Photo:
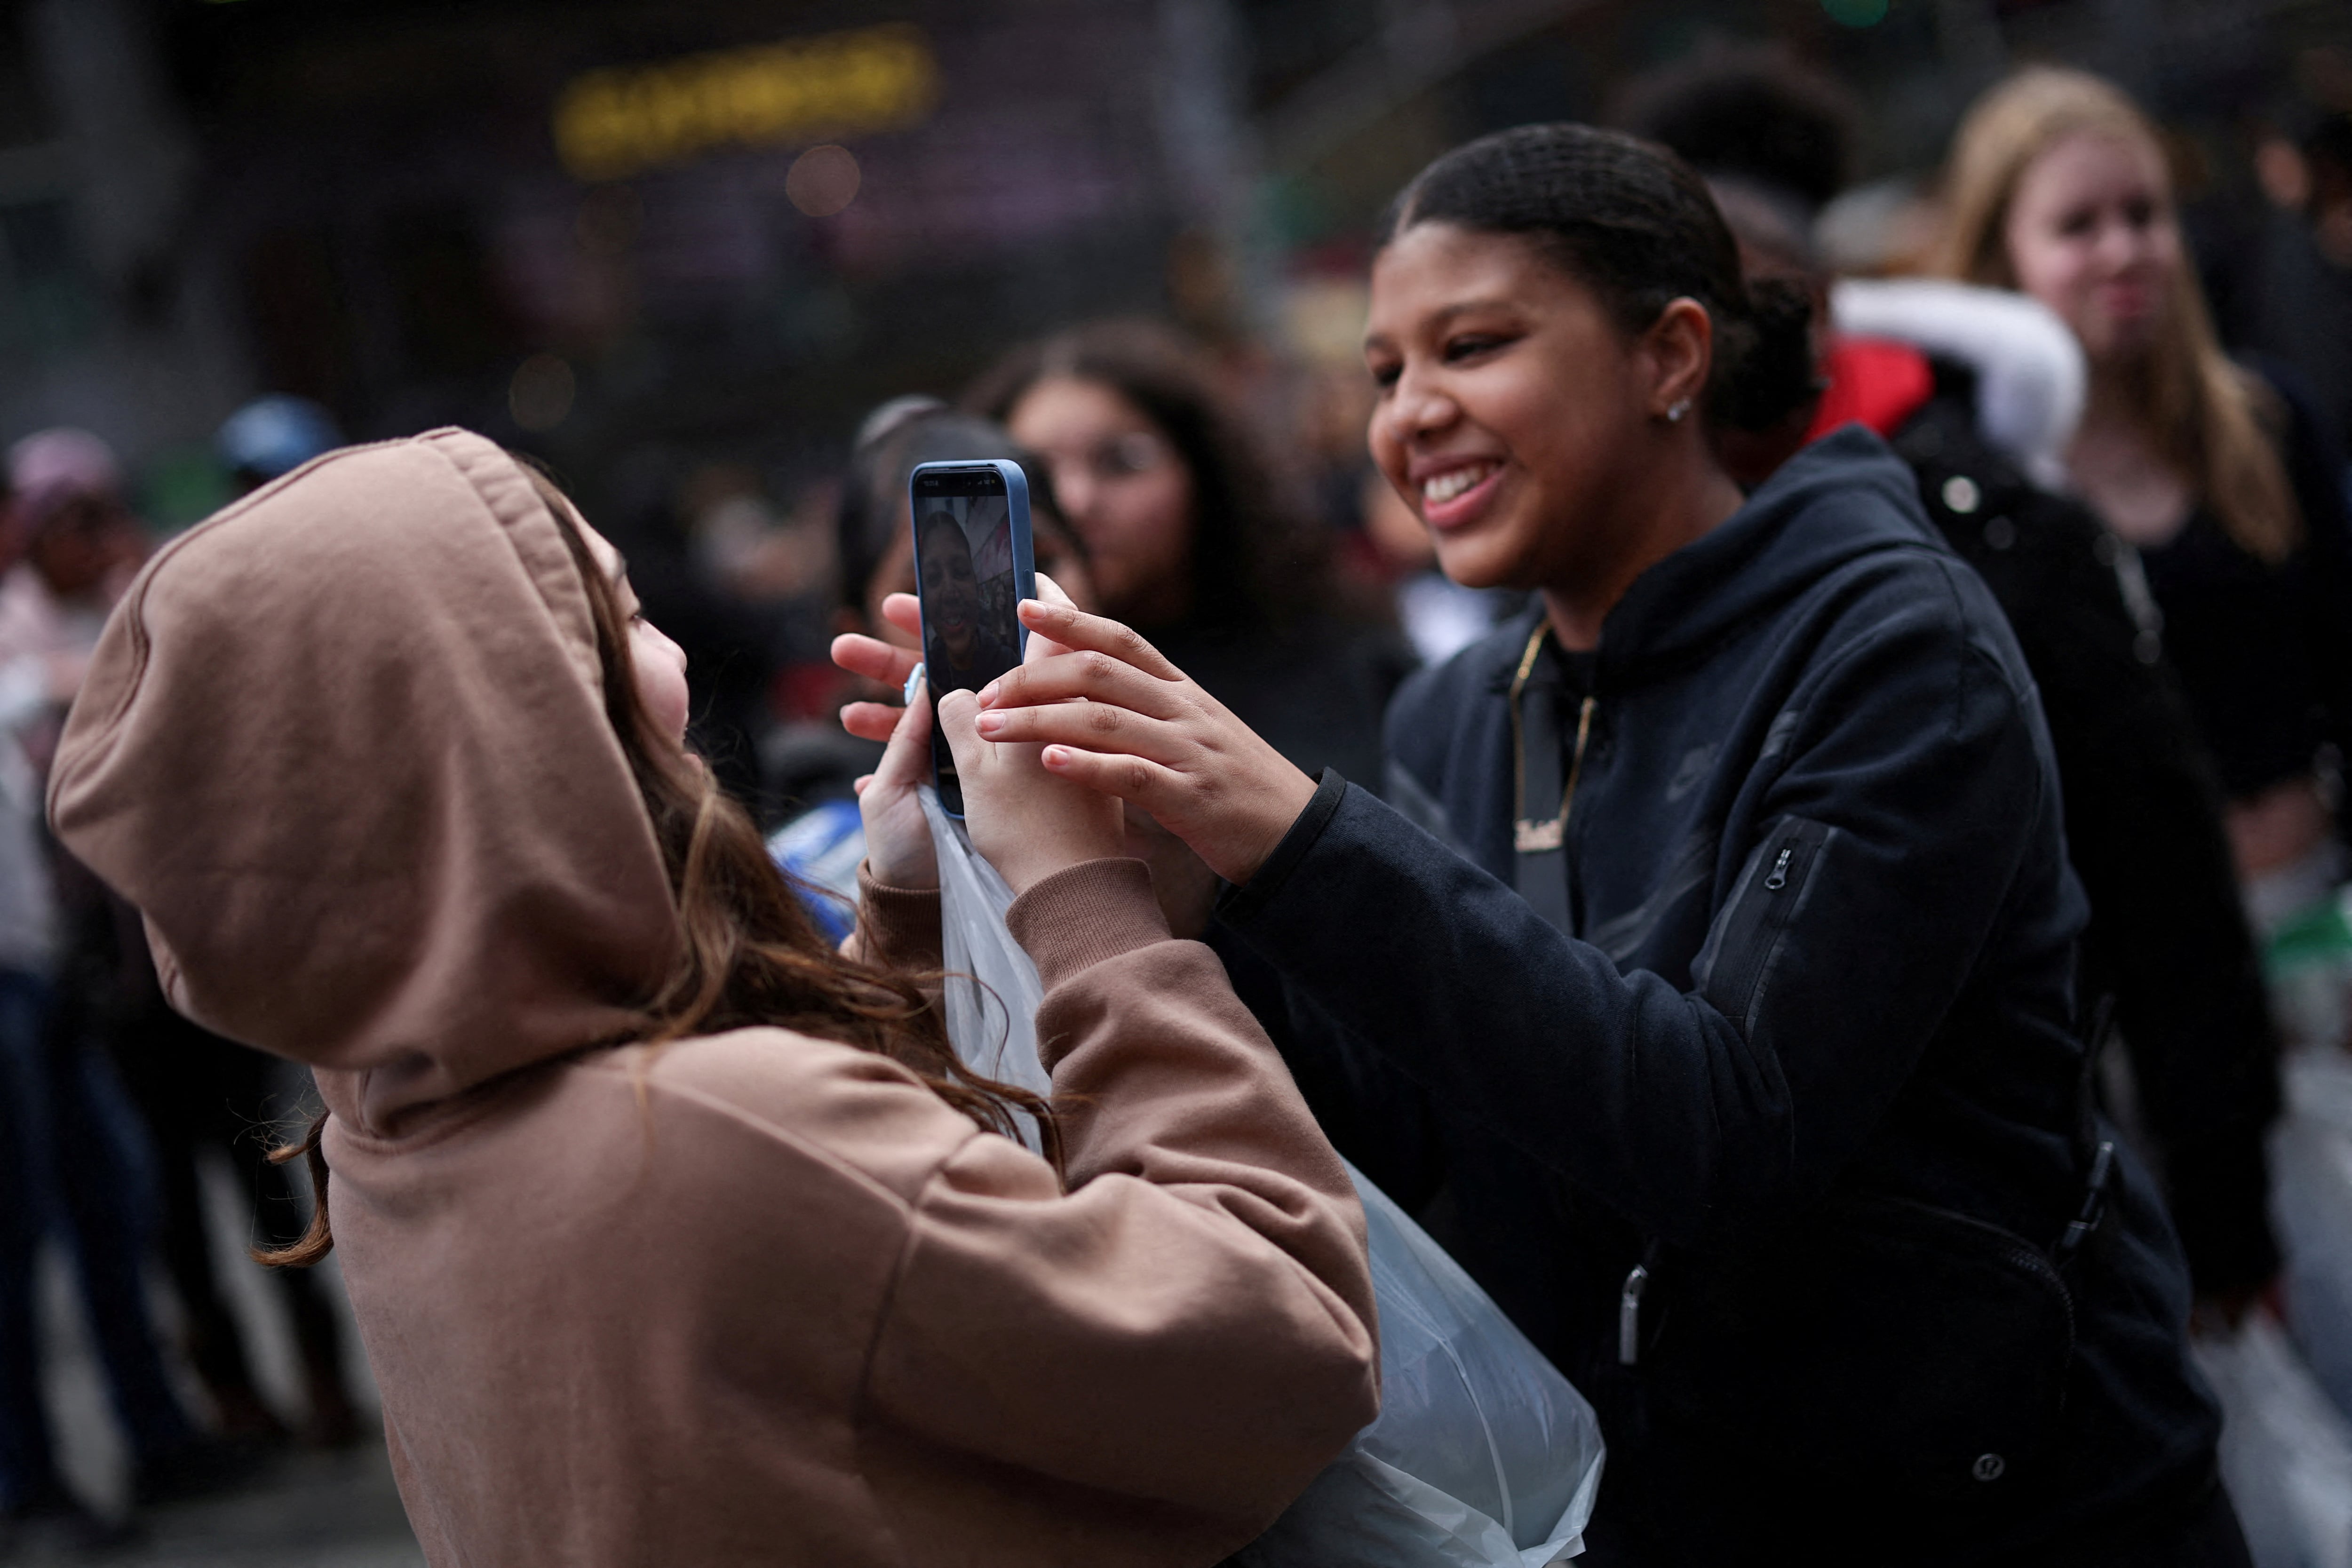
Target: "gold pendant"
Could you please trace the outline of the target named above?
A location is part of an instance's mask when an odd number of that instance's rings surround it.
[[[1517,853],[1529,854],[1559,850],[1563,845],[1563,820],[1557,818],[1540,822],[1525,819],[1517,820],[1515,828],[1515,848]]]

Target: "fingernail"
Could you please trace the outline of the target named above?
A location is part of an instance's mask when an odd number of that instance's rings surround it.
[[[1057,768],[1065,765],[1068,760],[1068,753],[1065,748],[1057,745],[1046,747],[1041,754],[1041,759],[1045,766]]]
[[[992,706],[998,693],[1000,683],[996,681],[992,681],[978,692],[977,700],[983,709]]]
[[[976,729],[979,733],[985,735],[995,733],[1003,727],[1003,719],[1002,715],[992,712],[982,712],[976,720]]]

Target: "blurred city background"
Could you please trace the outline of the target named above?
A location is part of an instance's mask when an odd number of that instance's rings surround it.
[[[264,393],[310,399],[350,440],[463,424],[541,458],[625,545],[651,613],[690,648],[703,743],[773,824],[794,802],[793,739],[824,729],[841,691],[824,658],[842,596],[835,521],[854,431],[877,404],[910,392],[952,399],[1009,344],[1093,317],[1155,316],[1194,336],[1274,443],[1283,471],[1374,589],[1422,564],[1367,536],[1359,334],[1370,226],[1400,183],[1447,145],[1518,121],[1610,118],[1631,84],[1659,70],[1768,45],[1842,85],[1856,132],[1847,192],[1822,213],[1816,242],[1845,270],[1900,271],[1912,255],[1948,136],[1971,97],[2023,61],[2087,66],[2126,86],[2166,126],[2200,267],[2231,342],[2295,357],[2340,419],[2352,406],[2352,340],[2302,342],[2265,308],[2279,268],[2352,313],[2352,177],[2314,164],[2314,133],[2352,108],[2352,6],[2331,0],[913,0],[893,5],[647,0],[0,0],[0,440],[72,425],[111,444],[135,514],[159,538],[230,500],[239,481],[215,438],[230,414]],[[160,1510],[120,1561],[372,1564],[417,1562],[374,1440],[289,1453],[226,1494]],[[114,1509],[130,1488],[59,1266],[43,1295],[67,1471],[86,1496]],[[303,1377],[273,1289],[239,1256],[245,1199],[222,1160],[203,1167],[230,1304],[255,1339],[258,1392],[291,1414]],[[208,1410],[203,1385],[178,1369],[192,1410]]]

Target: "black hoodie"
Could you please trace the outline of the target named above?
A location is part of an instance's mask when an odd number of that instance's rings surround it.
[[[2147,1173],[2118,1155],[2087,1245],[2063,1249],[2109,1135],[2090,1118],[2071,983],[2084,901],[2066,860],[2054,767],[2035,691],[2000,608],[1922,516],[1915,475],[1875,437],[1854,427],[1801,452],[1718,529],[1646,571],[1608,616],[1596,656],[1564,659],[1563,736],[1594,699],[1566,829],[1569,932],[1513,892],[1515,763],[1508,692],[1538,611],[1407,684],[1390,710],[1388,805],[1335,776],[1222,919],[1287,982],[1294,1062],[1346,1152],[1416,1201],[1506,1310],[1596,1401],[1612,1452],[1601,1509],[1655,1562],[1732,1562],[1769,1541],[1888,1562],[1976,1561],[2088,1531],[2210,1477],[2217,1419],[2185,1365],[2186,1274]]]

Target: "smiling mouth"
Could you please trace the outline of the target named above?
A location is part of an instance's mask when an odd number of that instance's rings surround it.
[[[1441,505],[1456,498],[1482,482],[1499,469],[1500,463],[1489,460],[1465,465],[1431,477],[1423,482],[1422,496],[1424,505]]]

